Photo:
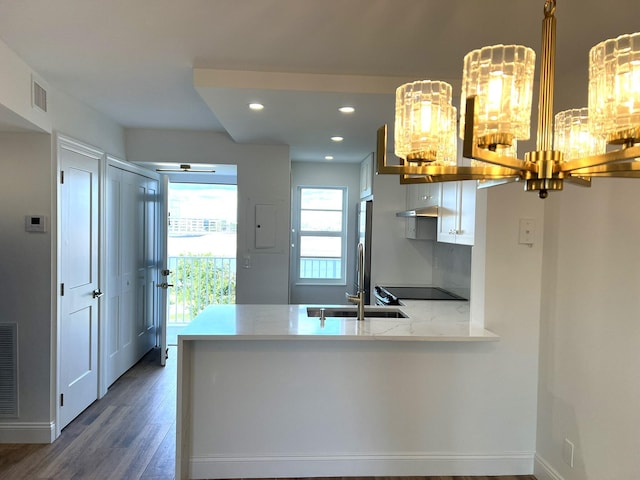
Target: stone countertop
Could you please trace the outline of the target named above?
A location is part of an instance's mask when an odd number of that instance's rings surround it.
[[[317,317],[307,317],[307,307],[320,307],[317,305],[211,305],[198,315],[179,335],[179,342],[193,340],[372,340],[399,341],[473,341],[496,341],[500,338],[493,333],[469,322],[469,301],[405,301],[403,305],[394,307],[368,306],[372,310],[400,309],[409,318],[383,318],[365,317],[364,321],[343,317],[327,317],[323,322]],[[354,305],[321,305],[326,308],[355,309]]]

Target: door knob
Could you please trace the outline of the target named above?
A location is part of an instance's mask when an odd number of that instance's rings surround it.
[[[96,289],[92,291],[93,298],[101,298],[99,297],[103,296],[103,292],[100,289]]]
[[[158,288],[168,289],[167,288],[175,286],[173,284],[169,284],[166,282],[162,282],[157,285]]]

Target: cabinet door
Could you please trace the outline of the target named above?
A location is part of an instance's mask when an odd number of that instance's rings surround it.
[[[467,180],[465,181],[457,182],[459,185],[458,223],[456,231],[456,244],[473,245],[475,236],[475,209],[476,199],[477,181],[473,180]]]
[[[440,185],[440,199],[437,224],[438,228],[437,241],[441,242],[452,243],[456,243],[457,216],[458,200],[458,182],[445,182]]]
[[[467,245],[473,245],[475,232],[475,203],[477,183],[474,179],[469,181],[453,182],[446,182],[441,184],[440,199],[440,205],[438,219],[438,236],[437,240],[441,242],[462,244]]]
[[[361,162],[360,169],[360,198],[362,199],[368,197],[372,195],[373,171],[373,153]]]
[[[437,205],[439,201],[440,189],[440,184],[424,183],[420,183],[418,184],[411,184],[407,185],[407,209],[411,209],[430,206]]]

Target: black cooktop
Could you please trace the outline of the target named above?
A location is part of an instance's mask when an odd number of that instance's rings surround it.
[[[402,286],[398,287],[386,286],[376,286],[376,293],[382,296],[398,299],[417,300],[468,300],[438,287],[412,286]]]

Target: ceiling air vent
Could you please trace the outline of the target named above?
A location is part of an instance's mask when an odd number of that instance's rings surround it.
[[[18,415],[17,408],[17,324],[0,323],[0,417],[14,417]]]
[[[47,112],[47,92],[43,86],[36,80],[32,79],[32,106],[38,108],[44,112]]]

